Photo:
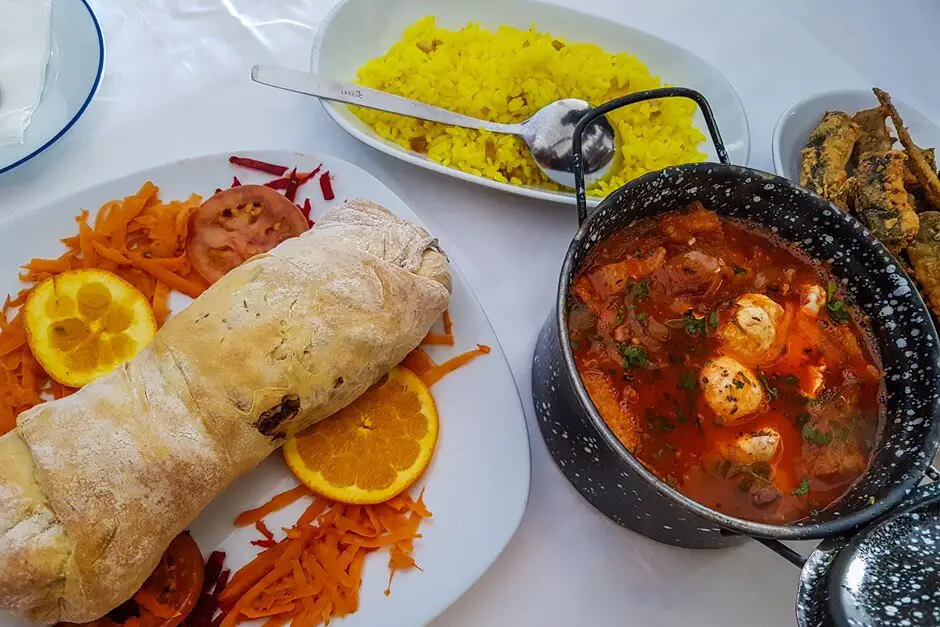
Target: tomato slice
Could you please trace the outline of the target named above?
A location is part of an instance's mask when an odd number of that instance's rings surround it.
[[[262,185],[242,185],[219,192],[209,199],[190,217],[187,248],[188,257],[194,268],[210,285],[252,256],[269,251],[283,241],[307,231],[310,225],[299,208],[277,191]]]
[[[188,532],[183,532],[174,539],[164,553],[158,565],[140,589],[161,606],[159,616],[131,599],[98,620],[80,625],[69,623],[59,623],[56,627],[120,627],[127,624],[136,627],[175,627],[183,622],[192,611],[202,591],[204,579],[204,564],[200,550]]]

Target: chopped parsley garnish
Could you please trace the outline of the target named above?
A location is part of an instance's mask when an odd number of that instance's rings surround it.
[[[717,309],[711,311],[708,318],[708,325],[713,328],[717,328],[719,324],[719,315]]]
[[[631,295],[636,302],[642,302],[648,299],[649,295],[649,278],[636,283],[631,290]]]
[[[785,381],[787,384],[794,385],[798,383],[798,378],[791,374],[786,376]]]
[[[809,442],[821,446],[829,445],[832,441],[832,434],[820,430],[808,422],[803,427],[801,431],[802,437]]]
[[[791,494],[795,496],[803,496],[807,494],[809,490],[809,481],[808,477],[803,477],[799,486],[792,490]]]
[[[744,381],[742,381],[738,378],[734,378],[732,382],[735,386],[738,389],[742,389],[745,385]]]
[[[646,418],[650,429],[662,432],[670,432],[677,426],[671,422],[668,418],[658,415],[654,415]]]
[[[624,315],[622,310],[618,310],[618,311],[616,315],[616,324],[620,325],[624,323]]]
[[[648,318],[648,314],[644,312],[641,312],[636,314],[636,316],[635,316],[637,320],[642,322],[647,320]]]
[[[706,323],[704,319],[698,319],[690,312],[686,312],[682,319],[683,324],[687,333],[691,336],[704,335],[706,332]]]
[[[635,367],[649,368],[650,364],[646,351],[640,346],[629,344],[620,344],[619,350],[624,359],[625,368],[629,369]]]
[[[580,348],[580,344],[579,343],[575,341],[571,341],[570,344],[572,348],[576,350]]]
[[[837,286],[833,283],[829,283],[827,287],[827,301],[826,308],[829,315],[832,320],[838,323],[843,323],[848,321],[849,317],[847,306],[843,300],[836,300],[835,297],[837,290]]]
[[[688,422],[688,418],[677,400],[673,399],[673,403],[676,414],[678,416],[679,422],[683,424]]]
[[[679,387],[688,391],[692,391],[695,387],[696,383],[696,376],[694,372],[690,370],[685,370],[680,376],[678,385]]]
[[[766,392],[772,399],[776,399],[779,395],[779,390],[776,388],[771,386],[767,378],[763,372],[758,372],[758,378],[762,386]]]
[[[742,275],[747,274],[748,271],[744,268],[736,264],[732,264],[732,268],[735,275]]]

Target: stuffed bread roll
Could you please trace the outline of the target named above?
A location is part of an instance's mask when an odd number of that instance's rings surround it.
[[[314,229],[238,266],[167,323],[149,346],[133,360],[67,398],[37,406],[19,416],[17,429],[0,438],[0,607],[39,622],[95,620],[132,596],[153,570],[167,546],[229,482],[254,467],[293,434],[329,416],[352,401],[415,348],[447,306],[452,286],[445,258],[428,232],[367,201],[353,201],[326,213]]]

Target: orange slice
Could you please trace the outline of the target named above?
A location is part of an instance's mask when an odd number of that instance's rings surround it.
[[[434,399],[427,387],[414,373],[403,367],[397,367],[346,408],[299,434],[288,439],[283,448],[285,460],[298,479],[315,492],[335,501],[354,504],[373,504],[387,501],[410,487],[422,475],[430,460],[438,438],[439,422]]]
[[[131,359],[154,338],[157,326],[149,302],[139,290],[123,279],[109,272],[95,269],[80,269],[47,278],[33,290],[25,305],[25,324],[30,350],[49,376],[65,386],[81,387],[110,372],[119,365]]]

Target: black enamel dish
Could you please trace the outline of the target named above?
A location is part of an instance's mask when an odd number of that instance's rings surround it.
[[[617,523],[666,544],[692,548],[721,548],[755,537],[800,566],[804,560],[776,540],[831,538],[855,530],[890,512],[923,479],[940,443],[940,343],[932,320],[915,287],[896,259],[856,220],[823,199],[785,179],[757,170],[729,164],[707,102],[693,90],[673,88],[626,96],[594,110],[579,122],[579,130],[609,110],[651,98],[680,96],[695,100],[703,112],[722,164],[706,163],[672,167],[637,178],[607,197],[588,218],[582,176],[578,188],[580,227],[568,250],[561,273],[555,307],[540,332],[533,361],[533,397],[540,430],[553,457],[566,478],[596,508]],[[687,206],[695,200],[722,216],[746,220],[830,266],[832,274],[843,282],[853,304],[868,317],[884,364],[884,418],[869,468],[840,500],[811,518],[785,525],[763,524],[727,516],[698,503],[669,487],[637,461],[613,434],[593,406],[577,372],[566,333],[569,285],[580,265],[598,242],[638,220]],[[576,131],[575,156],[581,150]]]

